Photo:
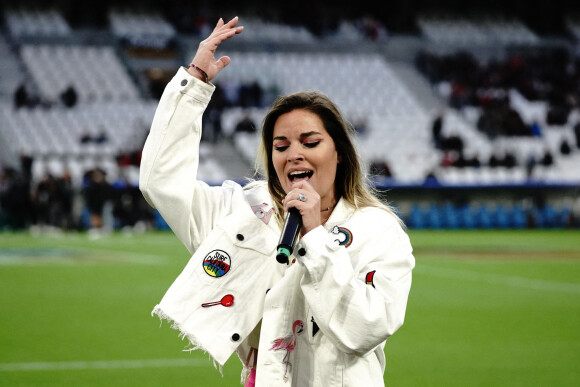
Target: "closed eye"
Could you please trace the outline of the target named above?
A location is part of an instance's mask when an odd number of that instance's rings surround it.
[[[289,146],[287,145],[274,145],[274,150],[281,152],[285,151]]]
[[[315,140],[311,141],[308,141],[303,143],[304,146],[308,148],[313,148],[320,144],[321,140]]]

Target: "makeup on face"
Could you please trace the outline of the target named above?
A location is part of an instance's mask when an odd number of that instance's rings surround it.
[[[278,177],[285,192],[289,192],[295,183],[301,181],[309,181],[321,197],[322,206],[335,204],[334,195],[334,182],[339,161],[334,142],[324,127],[322,121],[316,114],[304,109],[296,109],[279,117],[274,126],[272,156],[272,160]]]

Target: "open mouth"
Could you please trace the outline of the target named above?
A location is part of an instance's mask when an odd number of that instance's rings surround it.
[[[313,171],[295,171],[288,174],[288,179],[289,177],[290,181],[294,182],[294,180],[306,180],[310,179],[313,175]]]

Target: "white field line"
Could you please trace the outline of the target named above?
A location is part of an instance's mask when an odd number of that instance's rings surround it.
[[[160,255],[147,254],[113,250],[104,250],[96,248],[73,248],[64,252],[64,256],[40,256],[36,257],[16,256],[3,256],[0,249],[0,266],[30,266],[53,265],[62,265],[66,266],[75,265],[86,265],[104,263],[132,263],[157,266],[165,264],[168,262]],[[82,256],[77,257],[67,255],[77,253]],[[83,257],[82,254],[89,254],[89,257]]]
[[[522,277],[490,273],[483,273],[470,270],[452,269],[422,265],[416,268],[420,274],[428,275],[446,278],[450,278],[485,282],[523,288],[535,290],[557,292],[571,294],[580,295],[580,284],[565,282],[560,282]]]
[[[192,367],[211,366],[211,361],[196,358],[194,359],[159,359],[137,360],[118,360],[96,361],[73,361],[51,362],[37,362],[15,363],[0,363],[0,372],[29,371],[48,371],[71,370],[111,369],[129,369],[152,368],[175,367]]]

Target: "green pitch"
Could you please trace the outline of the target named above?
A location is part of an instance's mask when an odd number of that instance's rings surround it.
[[[32,237],[28,234],[0,233],[0,386],[239,386],[241,366],[235,355],[225,365],[222,377],[206,354],[183,351],[187,346],[168,325],[150,316],[150,312],[188,260],[189,254],[170,232],[153,232],[140,235],[117,234],[94,240],[83,234]],[[387,369],[385,380],[389,386],[577,386],[580,381],[580,231],[419,231],[409,230],[417,261],[405,325],[386,343]]]

